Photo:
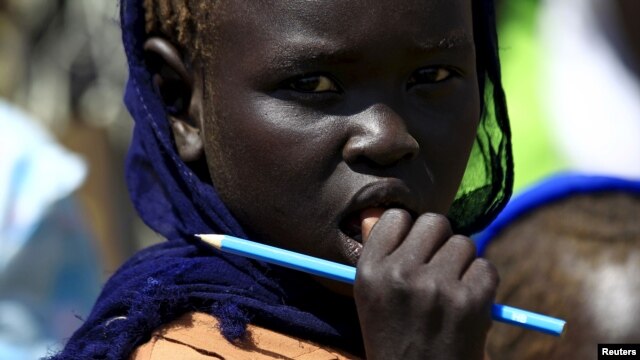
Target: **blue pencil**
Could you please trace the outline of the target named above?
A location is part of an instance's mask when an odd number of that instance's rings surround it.
[[[347,283],[355,282],[356,268],[310,256],[258,243],[226,235],[206,234],[208,235],[195,235],[205,242],[222,251],[282,266]],[[557,336],[562,335],[566,321],[560,319],[500,304],[494,304],[492,310],[492,316],[494,320]]]

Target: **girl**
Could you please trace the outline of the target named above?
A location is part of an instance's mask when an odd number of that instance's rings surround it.
[[[121,5],[123,37],[131,71],[125,100],[136,122],[127,168],[131,197],[145,223],[170,240],[136,254],[106,285],[90,317],[57,359],[119,359],[295,357],[320,350],[319,356],[380,359],[482,359],[498,275],[487,261],[475,258],[475,247],[465,235],[483,227],[501,208],[510,194],[512,176],[508,124],[501,86],[492,1],[446,0],[348,1],[339,0],[303,1],[124,0]],[[355,287],[351,288],[235,256],[219,254],[198,242],[193,233],[224,233],[359,267]],[[305,351],[294,355],[284,343],[291,342]],[[485,103],[485,88],[492,99]]]

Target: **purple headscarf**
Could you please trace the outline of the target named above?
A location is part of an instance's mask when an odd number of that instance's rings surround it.
[[[134,133],[127,161],[127,180],[132,201],[146,225],[170,240],[139,252],[114,274],[105,286],[90,315],[61,352],[51,359],[126,359],[136,347],[148,340],[153,330],[187,312],[198,311],[215,315],[220,322],[222,334],[230,341],[242,337],[249,322],[352,351],[358,351],[362,345],[353,301],[334,295],[308,280],[302,275],[231,255],[220,254],[194,240],[193,233],[220,233],[244,237],[244,231],[222,202],[211,184],[202,181],[181,161],[172,142],[171,132],[162,102],[153,90],[150,74],[144,64],[142,51],[145,34],[142,0],[121,0],[121,15],[123,39],[129,65],[129,77],[124,101],[135,121]],[[335,304],[330,312],[325,307],[327,300]]]

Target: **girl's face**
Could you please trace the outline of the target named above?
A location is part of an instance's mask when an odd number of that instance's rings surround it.
[[[335,261],[355,265],[362,245],[359,239],[359,216],[364,209],[378,207],[401,207],[415,214],[427,212],[447,214],[463,175],[480,117],[480,106],[470,0],[398,0],[394,1],[338,0],[262,0],[258,1],[221,1],[215,10],[215,33],[206,34],[215,44],[214,56],[203,60],[204,128],[205,150],[212,179],[221,197],[253,239]]]

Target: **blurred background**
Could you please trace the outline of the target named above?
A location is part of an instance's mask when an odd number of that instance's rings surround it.
[[[131,134],[132,122],[121,101],[127,72],[120,37],[117,1],[99,0],[0,0],[0,360],[37,359],[58,347],[57,342],[69,336],[87,315],[104,281],[136,250],[160,239],[139,221],[129,201],[124,180],[124,160]]]
[[[120,40],[116,0],[0,0],[0,359],[35,359],[55,349],[83,322],[105,279],[135,250],[161,240],[141,223],[131,206],[124,181],[124,161],[133,124],[122,103],[127,68]],[[640,22],[632,18],[640,13],[638,0],[519,0],[499,2],[499,28],[504,79],[513,131],[516,193],[557,172],[568,170],[640,179],[640,42]]]

